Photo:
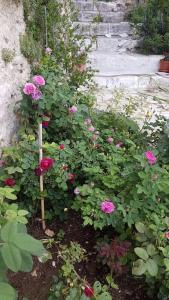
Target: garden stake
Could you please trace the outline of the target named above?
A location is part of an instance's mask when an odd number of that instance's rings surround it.
[[[43,194],[44,188],[43,174],[41,174],[40,177],[40,185],[41,201],[41,213],[42,227],[44,231],[46,229],[45,218],[45,213],[44,196],[41,194]],[[42,131],[42,123],[39,123],[39,161],[40,163],[43,157],[43,148]]]

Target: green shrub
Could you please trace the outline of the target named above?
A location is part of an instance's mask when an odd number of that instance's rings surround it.
[[[162,1],[156,0],[148,0],[144,5],[140,5],[131,12],[130,16],[130,20],[136,27],[142,38],[140,45],[141,51],[148,54],[152,53],[155,54],[162,54],[169,51],[168,41],[169,27],[169,4],[167,0]]]

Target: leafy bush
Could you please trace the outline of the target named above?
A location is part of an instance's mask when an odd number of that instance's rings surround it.
[[[154,213],[150,216],[146,222],[142,223],[140,222],[135,224],[137,231],[136,236],[137,246],[134,250],[138,258],[133,264],[133,274],[139,276],[143,275],[146,276],[146,280],[152,289],[150,291],[152,295],[156,286],[159,290],[159,299],[168,299],[169,283],[168,285],[169,263],[169,248],[168,243],[169,233],[168,235],[169,221],[167,216],[166,218],[164,212],[160,212],[162,213],[158,215]]]
[[[143,5],[139,6],[133,10],[130,16],[130,21],[133,22],[141,36],[142,37],[140,46],[142,52],[150,54],[150,53],[157,54],[162,54],[165,52],[169,52],[169,48],[168,43],[169,39],[169,4],[167,0],[162,1],[156,0],[147,0]]]
[[[22,271],[25,272],[31,272],[33,265],[32,255],[41,256],[45,251],[45,250],[41,242],[33,238],[27,234],[27,230],[24,224],[28,222],[25,217],[28,213],[28,212],[24,210],[18,210],[18,206],[8,203],[4,199],[12,200],[16,200],[16,197],[13,193],[15,189],[8,187],[0,187],[0,225],[1,223],[0,232],[0,278],[1,298],[8,300],[17,300],[17,293],[12,286],[8,284],[7,275],[7,271],[10,270],[14,272]]]
[[[108,285],[102,286],[100,282],[96,281],[92,289],[87,281],[80,277],[80,276],[76,271],[74,266],[77,262],[79,263],[85,259],[85,250],[81,248],[80,244],[71,242],[70,246],[68,247],[64,245],[60,245],[58,254],[62,261],[62,265],[60,274],[59,278],[55,278],[54,284],[50,291],[49,300],[61,299],[70,300],[83,300],[92,299],[103,300],[101,299],[111,300],[112,298],[108,291]]]

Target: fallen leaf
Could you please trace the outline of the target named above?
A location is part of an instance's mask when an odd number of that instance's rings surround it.
[[[31,274],[33,277],[37,277],[37,270],[35,268],[31,273]]]
[[[50,237],[53,237],[55,235],[54,231],[50,230],[51,229],[46,229],[45,232],[46,235]]]

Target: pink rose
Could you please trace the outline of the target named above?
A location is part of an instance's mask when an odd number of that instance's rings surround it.
[[[35,93],[36,89],[37,89],[35,85],[32,83],[26,83],[23,89],[23,93],[27,95],[33,95],[31,94]]]
[[[124,143],[120,142],[116,144],[116,148],[122,148],[123,146],[123,144]]]
[[[113,143],[113,138],[112,137],[108,137],[107,140],[108,143],[111,144]]]
[[[96,129],[92,126],[91,125],[88,129],[89,132],[94,132],[95,130]]]
[[[73,113],[73,114],[77,112],[78,110],[76,106],[74,104],[73,106],[69,108],[69,113]]]
[[[145,156],[147,159],[150,165],[154,165],[156,162],[157,158],[155,156],[152,151],[147,151],[146,153],[145,151]]]
[[[42,175],[44,170],[42,168],[41,169],[39,165],[38,167],[36,167],[34,171],[36,176],[41,176]]]
[[[108,199],[104,201],[101,203],[101,209],[104,213],[109,214],[113,212],[114,212],[115,208],[115,205]]]
[[[77,187],[76,189],[75,187],[74,192],[75,195],[79,195],[80,193],[80,191]]]
[[[0,160],[0,168],[1,168],[5,165],[5,161],[4,160]]]
[[[68,179],[69,183],[71,183],[72,184],[75,180],[75,174],[71,173],[68,174]]]
[[[50,55],[52,53],[52,49],[48,47],[45,49],[45,53]]]
[[[52,158],[48,158],[44,157],[40,162],[40,168],[42,171],[46,171],[53,167],[54,161]]]
[[[169,239],[169,232],[166,232],[165,235],[166,238]]]
[[[99,137],[95,134],[93,134],[92,139],[94,141],[96,141],[98,138]]]
[[[94,294],[94,289],[92,287],[88,286],[86,286],[84,290],[84,293],[87,298],[93,298]]]
[[[33,76],[33,79],[32,79],[35,85],[36,84],[37,86],[41,86],[45,85],[45,78],[44,80],[43,76],[39,75],[37,75]]]
[[[31,95],[33,100],[39,100],[40,99],[42,95],[41,91],[36,88],[36,89]]]
[[[65,149],[65,145],[64,144],[60,144],[59,147],[60,150],[64,150]]]
[[[90,125],[92,122],[93,121],[89,118],[87,118],[84,122],[85,125]]]
[[[12,178],[8,178],[4,180],[4,184],[7,186],[11,186],[12,187],[16,184],[14,179]]]

